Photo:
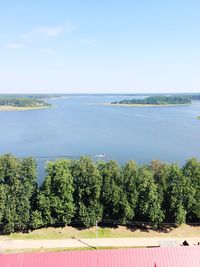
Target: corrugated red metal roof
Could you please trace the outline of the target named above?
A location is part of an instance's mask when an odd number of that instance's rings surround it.
[[[109,250],[87,251],[59,252],[33,253],[17,254],[0,254],[0,267],[152,267],[200,267],[200,247],[178,247],[176,248],[152,248],[144,249],[140,248],[136,249],[121,249]]]

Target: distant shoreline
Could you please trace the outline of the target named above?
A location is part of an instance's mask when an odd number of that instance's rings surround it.
[[[65,96],[61,96],[59,97],[55,97],[45,98],[42,99],[46,100],[52,100],[63,99],[67,99],[71,97]]]
[[[33,110],[48,109],[53,107],[51,106],[35,107],[24,107],[8,106],[0,106],[0,112],[3,111],[26,111]]]
[[[161,105],[157,104],[116,104],[106,103],[102,103],[99,105],[110,106],[121,106],[125,107],[123,106],[127,107],[125,106],[132,107],[161,107],[176,106],[189,106],[192,104],[159,104]]]

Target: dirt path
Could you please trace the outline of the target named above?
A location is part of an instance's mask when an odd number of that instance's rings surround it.
[[[155,246],[159,246],[159,241],[175,241],[181,244],[185,239],[191,245],[197,244],[197,242],[200,242],[200,237],[195,237],[189,238],[184,238],[111,238],[89,239],[83,239],[79,240],[75,239],[48,240],[14,240],[8,239],[0,240],[0,251],[11,250],[34,249],[42,249],[65,248],[75,248],[90,247],[88,246],[95,247],[126,247]]]

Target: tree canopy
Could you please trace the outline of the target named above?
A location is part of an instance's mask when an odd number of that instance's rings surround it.
[[[119,101],[114,101],[110,103],[113,104],[131,104],[148,105],[170,105],[187,104],[191,104],[192,98],[191,96],[181,96],[176,95],[172,96],[165,96],[162,95],[158,96],[153,96],[147,97],[143,99],[126,99]]]
[[[48,103],[43,100],[35,98],[21,97],[1,96],[0,94],[0,106],[5,106],[22,107],[48,107],[52,105]]]
[[[157,227],[162,223],[173,223],[175,226],[185,222],[200,222],[200,163],[196,158],[189,159],[182,168],[176,164],[168,164],[155,160],[146,165],[138,165],[133,161],[128,161],[125,165],[121,166],[115,161],[112,160],[107,162],[95,162],[87,157],[82,157],[78,160],[72,161],[61,159],[47,163],[46,168],[46,176],[41,186],[38,186],[37,181],[36,161],[32,158],[25,158],[21,159],[9,154],[0,156],[0,233],[9,233],[17,231],[24,231],[41,227],[53,226],[71,224],[75,223],[87,227],[93,226],[98,222],[107,222],[117,224],[125,224],[137,221],[151,223],[153,227]]]

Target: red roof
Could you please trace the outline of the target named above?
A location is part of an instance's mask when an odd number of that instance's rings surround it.
[[[0,267],[152,267],[200,267],[200,247],[194,247],[160,248],[152,248],[124,249],[107,250],[89,251],[58,252],[35,253],[15,254],[0,254]]]

